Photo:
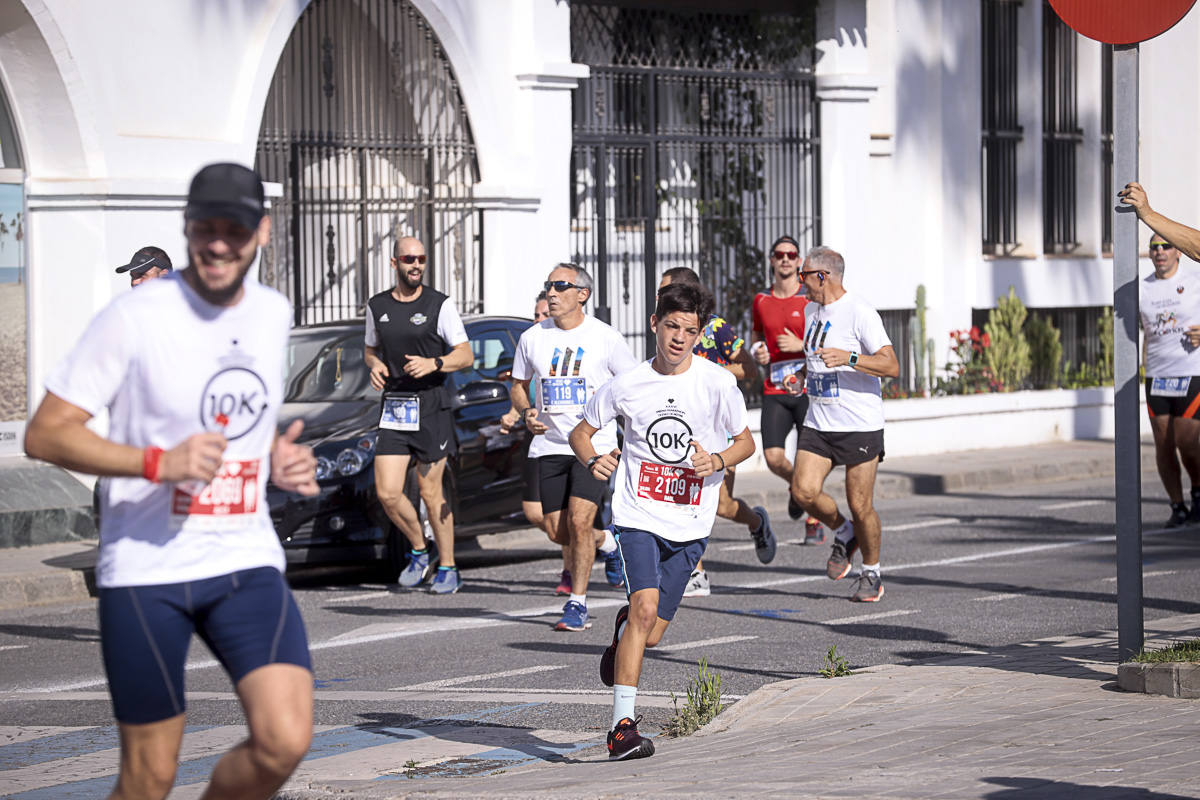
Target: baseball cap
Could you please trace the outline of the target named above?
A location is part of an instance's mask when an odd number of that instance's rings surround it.
[[[156,267],[167,270],[172,270],[172,265],[169,257],[162,249],[155,246],[145,246],[135,252],[128,263],[115,268],[116,273],[132,272],[132,277],[137,277],[151,268]]]
[[[185,214],[185,220],[199,220],[225,217],[251,230],[257,227],[265,213],[265,200],[262,180],[256,172],[242,165],[233,163],[215,163],[204,167],[193,177],[189,190]]]

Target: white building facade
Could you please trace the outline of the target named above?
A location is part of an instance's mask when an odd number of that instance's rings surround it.
[[[214,160],[256,164],[269,182],[276,230],[256,275],[292,296],[298,324],[359,316],[366,297],[390,285],[387,258],[396,235],[421,236],[431,252],[430,280],[468,312],[527,315],[545,274],[558,261],[577,260],[599,273],[598,306],[640,346],[653,287],[666,267],[692,265],[739,311],[768,280],[765,250],[779,232],[844,252],[849,286],[888,314],[892,331],[905,334],[918,284],[927,287],[928,330],[945,362],[946,332],[967,326],[1012,285],[1028,307],[1093,310],[1112,303],[1112,270],[1104,220],[1118,189],[1105,183],[1104,67],[1099,43],[1054,32],[1044,0],[714,0],[642,2],[543,0],[121,0],[102,4],[57,0],[0,0],[0,79],[7,111],[0,125],[0,310],[4,336],[23,335],[24,346],[0,351],[0,390],[19,399],[0,404],[0,454],[19,452],[21,426],[42,395],[44,379],[98,309],[129,286],[113,269],[142,245],[157,244],[183,265],[182,210],[190,175]],[[1141,47],[1141,177],[1156,208],[1182,221],[1200,223],[1200,194],[1194,186],[1200,70],[1200,12],[1193,11],[1175,28]],[[743,26],[714,54],[693,56],[682,30],[699,14],[698,31]],[[601,45],[585,41],[585,24],[595,26]]]

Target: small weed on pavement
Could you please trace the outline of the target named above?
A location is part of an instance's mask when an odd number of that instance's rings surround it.
[[[687,691],[687,701],[681,710],[678,705],[678,699],[673,692],[671,696],[675,709],[675,715],[665,726],[664,731],[668,736],[677,737],[689,735],[712,720],[722,710],[721,701],[721,674],[709,670],[707,658],[701,658],[698,663],[698,672]]]
[[[826,653],[825,666],[819,669],[819,673],[826,678],[832,678],[852,675],[853,673],[846,659],[837,653],[836,645],[832,645]]]
[[[1179,662],[1200,662],[1200,639],[1176,642],[1161,650],[1144,650],[1132,657],[1131,662],[1148,663]]]

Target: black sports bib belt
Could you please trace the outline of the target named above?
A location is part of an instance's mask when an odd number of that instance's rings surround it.
[[[408,354],[430,358],[445,356],[449,351],[447,344],[438,333],[438,319],[442,305],[448,299],[446,295],[426,286],[415,301],[401,302],[395,299],[390,290],[375,295],[368,302],[368,311],[372,316],[379,339],[381,354],[390,374],[385,387],[387,391],[418,391],[440,387],[445,383],[446,373],[438,371],[419,379],[408,376],[402,371]]]

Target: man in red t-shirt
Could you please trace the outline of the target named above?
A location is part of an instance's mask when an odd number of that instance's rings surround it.
[[[801,257],[797,241],[789,235],[782,235],[771,245],[770,258],[774,281],[770,290],[755,295],[752,311],[753,324],[751,354],[759,364],[768,367],[763,383],[763,403],[761,413],[761,432],[764,455],[770,470],[789,485],[788,514],[797,521],[805,512],[790,495],[794,463],[786,455],[785,442],[791,430],[800,431],[807,413],[809,400],[806,394],[791,396],[784,385],[785,381],[803,380],[804,353],[805,309],[808,301],[803,291],[800,274]],[[825,541],[824,531],[819,522],[811,517],[806,522],[805,544],[821,544]]]

